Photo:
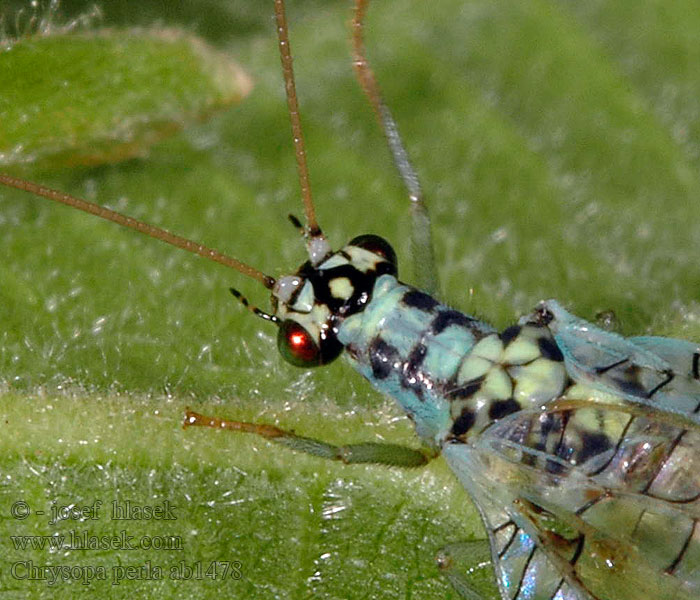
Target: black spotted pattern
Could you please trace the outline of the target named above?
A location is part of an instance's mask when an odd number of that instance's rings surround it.
[[[451,429],[451,433],[456,437],[462,436],[468,432],[474,425],[476,421],[476,416],[473,410],[467,407],[465,407],[462,411],[459,417],[455,420]]]
[[[427,354],[428,348],[422,343],[418,343],[411,351],[407,358],[400,380],[402,387],[413,390],[416,395],[419,399],[423,398],[424,383],[421,377],[421,370],[423,362]]]
[[[413,290],[403,295],[402,301],[404,305],[412,308],[416,308],[425,312],[431,312],[437,307],[439,303],[429,295],[417,290]]]
[[[386,379],[391,373],[400,357],[397,349],[378,337],[373,340],[368,350],[373,376],[379,380]]]
[[[499,335],[505,347],[516,338],[519,334],[522,328],[518,325],[514,325],[507,328]]]
[[[517,401],[512,398],[509,399],[493,401],[489,409],[489,417],[493,420],[501,419],[508,415],[521,410],[521,407]]]
[[[557,344],[550,338],[546,337],[540,337],[538,340],[538,347],[543,357],[553,361],[562,362],[564,359],[563,355]]]
[[[454,325],[465,327],[469,328],[470,325],[475,319],[468,317],[460,312],[455,310],[446,310],[440,312],[433,321],[431,327],[433,334],[438,335],[448,327]]]

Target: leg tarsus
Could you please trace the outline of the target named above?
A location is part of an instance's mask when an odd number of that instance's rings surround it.
[[[419,467],[428,463],[435,455],[429,451],[420,450],[398,445],[378,443],[362,443],[338,446],[311,438],[299,436],[292,432],[286,431],[271,425],[248,423],[206,416],[187,409],[182,427],[201,426],[256,434],[295,450],[328,459],[341,461],[347,464],[366,463],[409,468]]]

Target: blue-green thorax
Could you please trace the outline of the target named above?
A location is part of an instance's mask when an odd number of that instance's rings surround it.
[[[357,237],[339,251],[330,253],[315,265],[308,261],[292,276],[280,278],[272,289],[275,319],[279,327],[278,346],[284,358],[295,365],[307,367],[328,364],[344,351],[353,366],[380,391],[395,398],[413,421],[423,442],[436,449],[451,441],[463,442],[508,415],[526,408],[535,408],[561,394],[568,382],[562,354],[546,321],[535,316],[498,334],[491,326],[440,303],[428,295],[398,281],[395,254],[387,242],[375,235]]]
[[[362,311],[344,319],[338,330],[338,339],[344,345],[353,366],[379,390],[394,397],[414,421],[418,435],[428,445],[437,448],[450,436],[455,423],[452,407],[453,402],[446,390],[457,385],[459,371],[464,359],[479,341],[494,334],[491,327],[439,303],[428,295],[400,282],[393,276],[385,275],[377,279],[370,300]]]

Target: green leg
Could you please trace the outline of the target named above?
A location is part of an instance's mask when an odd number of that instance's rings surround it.
[[[501,600],[501,596],[496,583],[492,564],[490,547],[487,540],[461,542],[448,545],[439,552],[436,560],[439,568],[460,595],[467,600]]]
[[[201,426],[256,434],[295,450],[328,459],[341,461],[347,464],[358,463],[367,463],[409,468],[419,467],[428,463],[435,456],[428,451],[418,450],[399,445],[376,443],[365,443],[337,446],[311,438],[303,437],[270,425],[240,422],[206,416],[187,410],[183,427]]]

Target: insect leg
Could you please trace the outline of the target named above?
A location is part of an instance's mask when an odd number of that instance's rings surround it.
[[[441,549],[435,559],[442,574],[446,576],[456,591],[464,598],[468,600],[500,600],[501,596],[497,586],[491,561],[491,550],[487,540],[477,540],[451,544]]]
[[[398,445],[378,443],[363,443],[344,445],[335,445],[318,440],[297,435],[270,425],[241,422],[205,416],[187,409],[182,427],[201,426],[256,434],[295,450],[328,459],[341,461],[347,464],[358,463],[366,463],[408,468],[418,467],[427,464],[434,455],[429,452]]]
[[[435,263],[430,218],[417,174],[411,163],[392,114],[382,97],[377,81],[366,57],[363,35],[365,18],[369,0],[356,0],[352,22],[353,64],[357,78],[375,113],[386,139],[395,165],[409,195],[412,221],[411,232],[411,242],[413,258],[415,285],[430,294],[434,294],[438,291],[439,285]]]

